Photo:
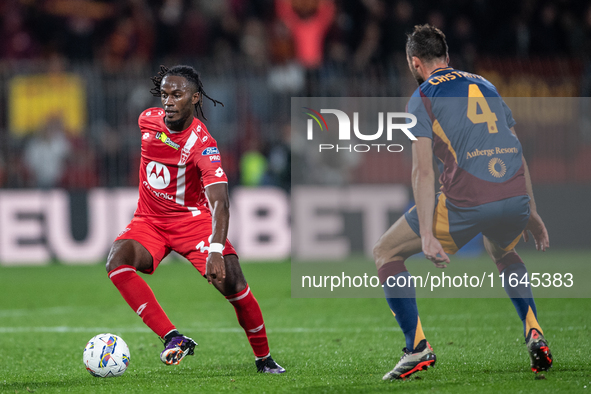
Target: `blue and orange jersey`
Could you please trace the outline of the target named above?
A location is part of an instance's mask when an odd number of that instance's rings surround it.
[[[433,152],[437,159],[440,171],[440,182],[444,193],[449,201],[458,206],[470,207],[508,198],[527,194],[525,183],[521,144],[511,130],[515,123],[511,111],[502,99],[493,85],[481,76],[447,67],[434,70],[428,79],[418,87],[409,101],[407,111],[417,116],[417,125],[410,130],[417,137],[427,137],[433,140]]]

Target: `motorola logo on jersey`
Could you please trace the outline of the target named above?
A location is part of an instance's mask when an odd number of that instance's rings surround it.
[[[152,188],[160,190],[166,188],[170,183],[170,172],[166,166],[156,161],[153,161],[148,164],[146,168],[147,178],[149,184]]]
[[[307,120],[307,140],[313,140],[314,134],[314,120],[318,125],[321,131],[328,130],[328,126],[325,118],[320,114],[332,114],[337,117],[338,125],[338,137],[339,141],[351,141],[351,128],[356,138],[363,141],[375,141],[382,137],[384,130],[384,118],[386,119],[386,136],[388,141],[392,140],[394,130],[402,131],[411,141],[417,141],[416,137],[408,130],[417,124],[417,119],[415,115],[404,112],[387,112],[384,116],[384,112],[378,112],[378,128],[377,132],[365,134],[359,130],[359,112],[353,112],[353,127],[351,127],[351,120],[345,112],[337,109],[321,109],[320,113],[308,107],[302,107],[310,112],[303,112],[312,118]],[[375,144],[336,145],[332,144],[319,144],[319,151],[332,150],[337,152],[341,151],[354,152],[368,152],[372,150],[379,152],[381,150],[392,152],[399,152],[403,149],[402,145],[396,144]],[[395,122],[395,119],[404,119],[404,121]],[[410,119],[410,123],[406,123],[406,119]]]

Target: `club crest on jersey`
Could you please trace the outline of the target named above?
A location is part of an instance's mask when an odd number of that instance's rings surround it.
[[[156,133],[156,139],[157,139],[163,142],[167,145],[177,150],[180,148],[180,145],[176,143],[175,143],[163,132],[160,132]]]
[[[181,158],[178,164],[179,165],[185,165],[189,157],[191,150],[198,138],[195,132],[191,132],[191,135],[190,135],[182,149],[181,154]]]
[[[220,153],[217,147],[207,147],[202,153],[203,156],[207,156],[211,155],[218,154]]]

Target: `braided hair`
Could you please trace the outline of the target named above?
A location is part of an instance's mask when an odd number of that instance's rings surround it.
[[[206,97],[214,103],[214,107],[218,103],[224,106],[223,103],[208,96],[204,90],[203,85],[199,74],[193,67],[184,65],[178,65],[169,69],[161,64],[160,70],[156,76],[150,78],[155,86],[150,91],[154,96],[159,97],[161,96],[161,82],[165,76],[180,76],[184,78],[195,87],[195,89],[200,95],[199,100],[195,105],[195,109],[198,116],[200,113],[203,119],[207,120],[203,112],[203,97]]]

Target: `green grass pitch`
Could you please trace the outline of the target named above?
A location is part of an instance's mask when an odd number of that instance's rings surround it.
[[[127,305],[107,277],[102,264],[88,266],[0,267],[0,392],[15,393],[37,392],[115,393],[254,392],[259,393],[290,392],[445,392],[462,393],[467,392],[516,393],[591,392],[590,347],[590,299],[537,299],[539,317],[555,358],[554,367],[539,380],[531,373],[520,321],[509,299],[418,299],[423,328],[438,357],[436,367],[405,381],[383,382],[380,377],[394,366],[402,354],[403,336],[383,299],[290,299],[290,267],[289,263],[267,264],[243,264],[244,271],[264,314],[273,356],[288,372],[278,376],[256,374],[252,353],[242,329],[238,326],[232,306],[188,264],[173,262],[161,266],[155,275],[146,278],[168,315],[181,331],[199,342],[195,357],[188,357],[178,366],[166,366],[158,360],[162,345]],[[82,351],[88,339],[103,331],[120,335],[128,343],[131,353],[130,367],[122,377],[106,379],[94,378],[85,369],[82,362]],[[557,262],[572,259],[590,260],[591,254],[551,252]],[[537,254],[525,256],[524,261],[534,261]]]

